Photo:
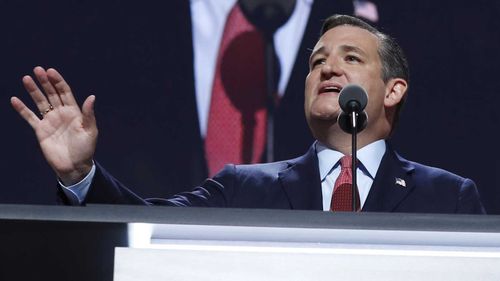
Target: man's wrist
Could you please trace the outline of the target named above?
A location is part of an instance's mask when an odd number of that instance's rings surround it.
[[[71,205],[81,205],[84,200],[88,192],[93,179],[95,174],[96,168],[94,162],[90,171],[82,180],[75,184],[70,186],[65,186],[59,179],[59,185],[61,186],[62,190],[70,202]]]
[[[79,168],[75,169],[68,173],[60,174],[59,173],[58,177],[61,183],[65,186],[71,186],[76,184],[82,181],[89,174],[92,169],[94,165],[94,161],[92,159],[91,162],[88,164],[81,165]]]

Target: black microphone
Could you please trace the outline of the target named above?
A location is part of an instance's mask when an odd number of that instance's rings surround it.
[[[356,128],[356,133],[361,132],[367,126],[368,116],[364,110],[368,102],[368,97],[366,91],[360,86],[356,84],[349,84],[342,89],[339,95],[339,104],[343,112],[338,116],[338,123],[342,130],[348,133],[352,134],[354,131],[354,125]],[[355,115],[354,122],[353,121],[353,114]]]
[[[360,86],[356,84],[349,84],[342,89],[339,95],[339,104],[343,111],[351,113],[352,112],[360,113],[366,106],[368,101],[368,97],[366,91]]]

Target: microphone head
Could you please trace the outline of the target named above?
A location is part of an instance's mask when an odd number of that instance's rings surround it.
[[[351,134],[354,132],[354,128],[353,128],[350,115],[348,113],[342,112],[338,117],[337,121],[339,125],[340,128],[345,132],[349,134]],[[357,114],[357,126],[356,133],[358,133],[362,131],[367,127],[368,121],[368,117],[367,112],[363,111],[359,113],[355,113]]]
[[[341,108],[344,112],[348,112],[350,113],[354,111],[358,113],[363,111],[366,106],[368,101],[368,97],[366,92],[360,85],[354,84],[349,84],[342,89],[339,95],[339,104]]]

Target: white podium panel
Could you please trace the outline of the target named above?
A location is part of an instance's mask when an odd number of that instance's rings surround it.
[[[343,247],[315,247],[311,248],[291,247],[193,245],[165,244],[160,249],[115,248],[115,281],[204,280],[216,281],[233,280],[245,281],[266,280],[278,281],[309,280],[415,280],[437,281],[448,280],[500,280],[500,252],[495,252],[467,249],[428,250],[404,248],[394,249]]]
[[[469,232],[450,231],[324,228],[299,227],[243,226],[163,224],[129,224],[130,248],[116,248],[114,275],[115,281],[141,280],[147,281],[160,280],[313,280],[452,280],[500,280],[500,232]]]

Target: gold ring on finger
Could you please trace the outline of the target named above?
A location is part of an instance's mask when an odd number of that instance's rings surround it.
[[[45,111],[41,111],[40,113],[43,118],[47,113],[48,113],[54,109],[52,105],[49,105],[49,109],[48,107]]]

